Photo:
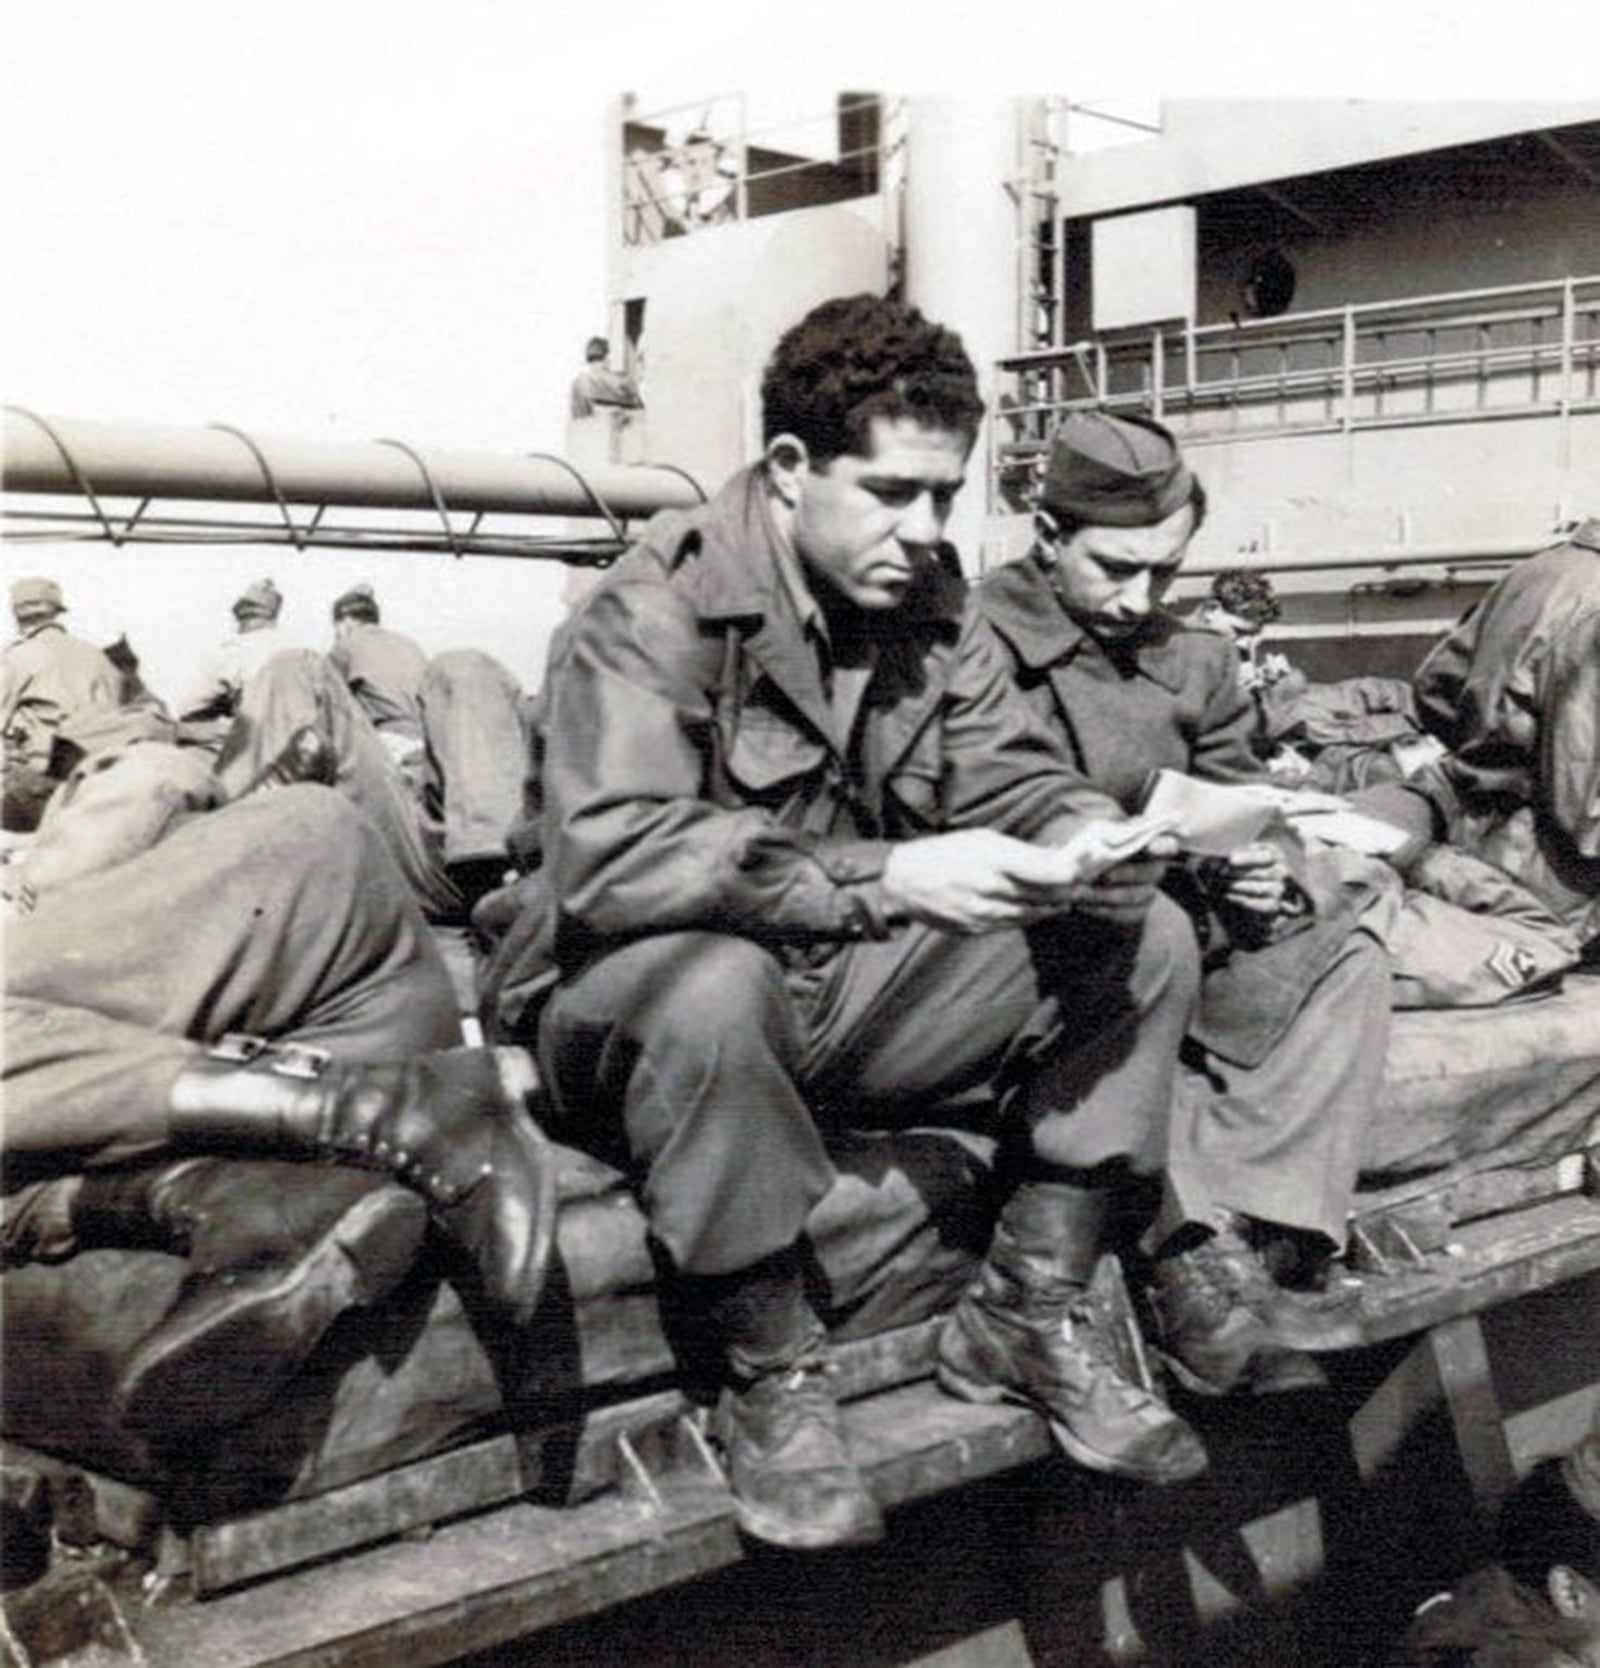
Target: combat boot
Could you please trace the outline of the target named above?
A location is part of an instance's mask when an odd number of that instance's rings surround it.
[[[830,1384],[826,1335],[805,1295],[799,1257],[791,1247],[739,1273],[697,1283],[712,1296],[706,1317],[724,1353],[729,1381],[720,1398],[714,1430],[724,1453],[738,1524],[752,1538],[784,1548],[807,1550],[875,1542],[885,1534],[882,1513],[851,1455]]]
[[[1016,1401],[1044,1414],[1059,1445],[1072,1459],[1090,1469],[1163,1485],[1189,1480],[1206,1470],[1207,1457],[1199,1436],[1153,1392],[1128,1375],[1088,1296],[1107,1202],[1099,1191],[1057,1183],[1029,1182],[1016,1189],[1002,1211],[986,1261],[946,1323],[939,1342],[938,1380],[948,1392],[975,1402]]]
[[[347,1167],[262,1160],[199,1158],[152,1166],[140,1172],[86,1174],[74,1211],[80,1244],[138,1243],[134,1214],[143,1211],[151,1238],[162,1236],[164,1249],[189,1258],[190,1267],[168,1312],[125,1361],[114,1395],[115,1410],[126,1427],[145,1434],[227,1428],[265,1407],[343,1313],[379,1304],[409,1273],[426,1234],[427,1210],[418,1196],[381,1178]]]
[[[1320,1326],[1308,1305],[1278,1286],[1249,1240],[1247,1223],[1229,1212],[1216,1212],[1199,1244],[1158,1258],[1147,1294],[1163,1356],[1180,1382],[1195,1393],[1218,1396],[1240,1389],[1265,1394],[1327,1387],[1328,1379],[1307,1348],[1339,1348],[1325,1340],[1338,1329]]]
[[[181,1073],[168,1100],[170,1141],[179,1150],[300,1153],[388,1173],[421,1194],[442,1234],[468,1259],[477,1295],[499,1323],[524,1326],[535,1311],[553,1238],[557,1199],[555,1158],[529,1109],[538,1092],[538,1076],[526,1051],[512,1048],[449,1050],[380,1065],[335,1061],[323,1050],[231,1035]]]
[[[1249,1246],[1230,1230],[1221,1230],[1200,1245],[1157,1260],[1147,1295],[1162,1358],[1177,1380],[1196,1395],[1220,1396],[1239,1391],[1267,1394],[1326,1388],[1329,1380],[1311,1355],[1283,1344],[1270,1330],[1267,1317],[1277,1288]]]
[[[782,1547],[807,1550],[880,1541],[885,1531],[882,1515],[849,1451],[829,1381],[826,1351],[819,1345],[785,1367],[770,1370],[749,1382],[727,1387],[718,1410],[717,1434],[724,1451],[738,1524],[750,1537]]]

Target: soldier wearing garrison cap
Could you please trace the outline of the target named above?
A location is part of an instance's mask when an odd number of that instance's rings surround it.
[[[236,711],[243,686],[269,659],[294,644],[279,624],[284,597],[270,576],[248,583],[230,607],[236,629],[206,655],[190,681],[181,688],[173,709],[179,719],[197,728],[190,731],[195,740],[208,735],[217,744]]]
[[[1115,417],[1095,412],[1073,414],[1065,419],[1052,439],[1040,493],[1040,503],[1060,521],[1122,527],[1157,524],[1194,501],[1198,483],[1182,458],[1171,435],[1157,423],[1140,417]]]
[[[1337,1305],[1312,1306],[1277,1284],[1256,1247],[1275,1241],[1285,1258],[1313,1271],[1342,1246],[1362,1131],[1377,1100],[1389,1021],[1389,970],[1384,950],[1341,913],[1319,914],[1315,899],[1338,897],[1285,829],[1280,840],[1245,845],[1224,859],[1174,866],[1168,881],[1210,949],[1188,1048],[1206,1069],[1185,1079],[1170,1137],[1163,1208],[1146,1244],[1155,1257],[1151,1299],[1163,1346],[1187,1384],[1204,1392],[1285,1390],[1317,1383],[1321,1370],[1306,1351],[1341,1347]],[[1067,743],[1074,761],[1097,788],[1134,810],[1152,773],[1163,768],[1226,784],[1264,776],[1251,746],[1253,708],[1238,679],[1236,650],[1224,635],[1190,628],[1162,605],[1206,510],[1205,493],[1170,432],[1153,420],[1094,412],[1071,414],[1054,434],[1040,481],[1032,551],[986,577],[979,603],[1008,651],[1015,680]]]
[[[0,669],[0,731],[4,735],[6,827],[21,831],[32,827],[51,789],[50,760],[54,740],[62,725],[77,716],[117,706],[119,675],[100,649],[68,632],[59,620],[67,608],[58,583],[46,577],[24,577],[14,582],[9,596],[19,636],[6,647]]]
[[[373,586],[364,580],[337,596],[332,606],[335,640],[327,656],[387,743],[402,755],[420,747],[423,737],[422,689],[429,657],[412,638],[381,625],[381,610]]]

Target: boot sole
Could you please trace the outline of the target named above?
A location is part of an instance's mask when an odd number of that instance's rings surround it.
[[[887,1533],[881,1513],[875,1509],[870,1515],[863,1515],[843,1530],[797,1525],[788,1520],[772,1516],[742,1501],[736,1494],[733,1498],[736,1521],[741,1531],[753,1540],[790,1550],[812,1551],[838,1547],[871,1545],[882,1541]]]
[[[1163,1368],[1189,1393],[1210,1399],[1246,1394],[1258,1396],[1301,1393],[1329,1389],[1329,1380],[1318,1370],[1299,1369],[1300,1376],[1274,1379],[1270,1374],[1264,1378],[1246,1371],[1227,1387],[1203,1377],[1167,1350],[1157,1350]]]
[[[119,1382],[113,1409],[129,1431],[154,1436],[229,1428],[261,1410],[304,1363],[341,1315],[379,1303],[409,1273],[426,1233],[427,1213],[420,1199],[397,1188],[381,1188],[360,1199],[298,1260],[212,1286],[185,1302],[132,1353]]]
[[[1117,1460],[1086,1444],[1059,1420],[1043,1410],[1035,1401],[1004,1386],[968,1378],[941,1360],[936,1367],[937,1383],[950,1394],[970,1402],[986,1405],[1005,1403],[1024,1407],[1045,1419],[1057,1444],[1078,1465],[1097,1472],[1160,1486],[1192,1480],[1204,1473],[1209,1466],[1203,1455],[1199,1467],[1173,1472],[1145,1469]]]
[[[1263,1318],[1266,1331],[1273,1341],[1291,1349],[1311,1354],[1334,1353],[1364,1347],[1368,1342],[1365,1318],[1359,1311],[1359,1303],[1353,1300],[1349,1306],[1337,1306],[1324,1316],[1313,1309],[1290,1310],[1287,1305],[1277,1304]]]

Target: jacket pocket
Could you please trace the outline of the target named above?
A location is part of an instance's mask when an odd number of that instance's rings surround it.
[[[748,712],[743,714],[727,755],[727,774],[747,798],[761,803],[785,799],[802,781],[822,771],[828,756],[826,746],[781,721],[767,720]]]
[[[887,784],[887,795],[915,828],[930,828],[941,822],[942,794],[942,774],[935,766],[923,769],[914,765],[896,770]]]

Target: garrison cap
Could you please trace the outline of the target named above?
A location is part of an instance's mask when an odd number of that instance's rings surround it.
[[[281,610],[283,598],[271,578],[265,578],[248,585],[233,605],[232,611],[236,618],[249,617],[275,619]]]
[[[1088,411],[1067,416],[1052,436],[1039,497],[1041,506],[1083,523],[1123,527],[1155,525],[1190,501],[1196,483],[1171,434],[1153,420]]]
[[[28,577],[19,579],[12,585],[10,595],[13,612],[33,614],[65,611],[66,607],[60,587],[55,581],[42,577]]]
[[[332,605],[332,618],[336,621],[348,616],[377,622],[381,614],[373,586],[368,582],[362,581],[336,597]]]

